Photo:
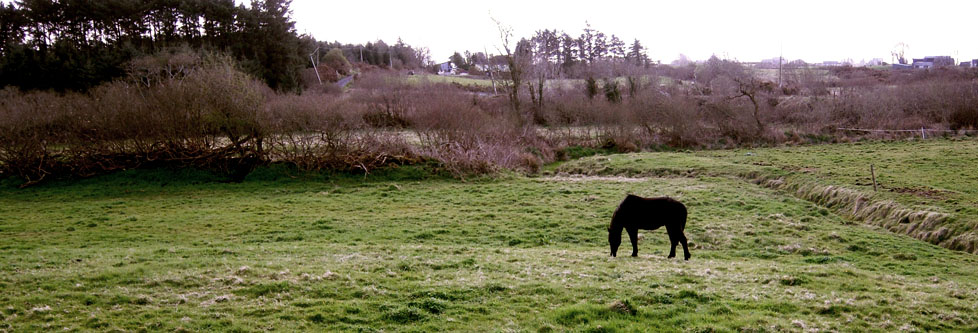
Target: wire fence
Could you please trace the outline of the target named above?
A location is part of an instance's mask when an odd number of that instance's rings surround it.
[[[931,129],[924,128],[916,129],[901,129],[897,130],[877,129],[846,128],[837,128],[837,130],[878,133],[919,133],[922,138],[926,139],[928,132],[933,133],[978,133],[978,130],[953,130]]]

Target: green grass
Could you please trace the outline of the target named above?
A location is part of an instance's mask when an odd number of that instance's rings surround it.
[[[782,70],[782,75],[799,75],[805,71],[809,71],[814,75],[822,79],[831,81],[838,80],[838,77],[832,74],[830,70],[824,68],[794,69],[786,68]],[[776,68],[753,68],[751,70],[754,75],[761,79],[773,82],[777,82],[779,75],[779,70]]]
[[[802,331],[978,330],[978,276],[974,269],[978,258],[849,220],[824,207],[711,170],[730,168],[777,170],[781,164],[792,165],[823,155],[827,158],[819,180],[845,182],[849,162],[830,160],[869,149],[879,152],[973,147],[974,141],[931,141],[922,144],[900,143],[804,147],[797,154],[790,150],[727,151],[597,156],[567,163],[557,168],[599,167],[608,160],[648,172],[649,178],[504,176],[465,182],[429,176],[411,169],[369,177],[304,175],[279,176],[276,170],[261,170],[241,184],[222,183],[204,172],[155,170],[131,171],[79,181],[52,183],[22,190],[0,187],[0,330],[23,331],[51,330],[340,331]],[[608,256],[606,226],[615,207],[626,193],[674,196],[688,205],[691,217],[686,232],[691,243],[692,261],[669,260],[665,231],[645,231],[638,258]],[[899,174],[916,175],[896,168],[880,171],[894,177],[885,184],[912,184],[926,180],[903,180]],[[670,169],[702,168],[702,172],[666,172]]]
[[[448,76],[424,74],[408,76],[403,80],[410,83],[415,84],[423,82],[442,83],[457,83],[462,85],[485,86],[491,86],[492,82],[488,79],[463,76]],[[583,85],[584,79],[552,79],[546,81],[546,87],[554,89],[574,89]],[[627,89],[627,77],[616,77],[615,80],[623,89]],[[673,82],[670,78],[659,77],[657,84],[670,84]],[[644,85],[650,84],[650,77],[642,77],[640,82]],[[529,80],[533,82],[537,82],[533,79]],[[600,78],[596,78],[601,82]],[[498,81],[497,84],[502,84]]]
[[[416,84],[424,82],[441,83],[457,83],[463,85],[486,86],[491,86],[492,82],[487,79],[467,77],[465,76],[448,76],[424,74],[418,74],[420,75],[407,76],[404,80],[409,83]]]
[[[738,175],[758,173],[785,178],[788,182],[840,186],[861,193],[876,201],[892,201],[911,209],[944,213],[950,216],[949,220],[935,228],[948,228],[952,235],[972,236],[978,228],[978,141],[973,138],[946,139],[885,142],[860,142],[848,144],[774,148],[700,151],[689,153],[646,153],[593,157],[549,167],[552,172],[639,175],[649,174],[658,175],[705,174],[716,175]],[[878,189],[874,193],[870,164],[874,165]]]

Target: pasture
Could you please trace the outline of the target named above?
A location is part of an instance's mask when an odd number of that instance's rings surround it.
[[[484,77],[456,76],[449,76],[426,74],[419,74],[405,77],[403,81],[411,84],[432,83],[456,83],[465,86],[471,86],[484,88],[492,86],[492,81]],[[569,90],[577,89],[585,84],[585,79],[548,79],[545,84],[548,89]],[[675,80],[665,77],[657,77],[656,83],[662,85],[672,84]],[[627,77],[615,77],[613,80],[623,87],[627,87]],[[641,80],[641,84],[646,85],[652,83],[650,76],[642,76]],[[497,85],[502,85],[502,82],[497,82]],[[607,79],[598,77],[598,80]],[[603,86],[603,81],[598,83]],[[536,81],[531,82],[536,84]]]
[[[416,75],[406,76],[403,81],[411,84],[430,83],[449,83],[447,84],[456,83],[462,85],[469,85],[477,87],[491,87],[492,82],[488,79],[464,76],[447,76],[427,74],[420,74]]]
[[[948,213],[954,225],[971,226],[974,217],[976,140],[939,140],[919,142],[866,143],[771,149],[648,153],[588,157],[547,167],[542,176],[503,175],[463,181],[439,177],[414,166],[357,176],[290,173],[277,167],[259,169],[241,184],[223,183],[210,174],[192,171],[134,170],[72,182],[54,182],[18,191],[7,179],[0,188],[0,331],[81,330],[250,331],[273,330],[386,331],[811,331],[978,330],[978,258],[852,219],[839,209],[819,205],[781,189],[757,185],[743,176],[749,174],[843,186],[859,192],[872,192],[865,164],[875,161],[882,190],[871,198]],[[613,211],[625,194],[677,197],[690,209],[687,230],[692,260],[665,259],[669,242],[664,230],[644,231],[638,257],[609,258],[606,229]]]

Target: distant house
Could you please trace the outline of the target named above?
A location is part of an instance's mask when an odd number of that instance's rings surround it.
[[[912,68],[919,69],[928,69],[938,67],[943,67],[954,66],[955,62],[953,58],[949,56],[929,56],[931,57],[917,58],[913,59]]]
[[[501,55],[493,56],[486,62],[481,62],[474,65],[479,71],[484,72],[489,72],[490,70],[493,72],[506,72],[509,70],[507,58]]]
[[[962,62],[960,64],[961,67],[972,68],[978,68],[978,59],[973,59],[973,60]]]
[[[437,66],[437,74],[440,75],[453,75],[457,73],[457,68],[453,63],[449,61],[450,62],[446,62],[435,65]]]
[[[874,58],[865,63],[865,66],[879,66],[883,65],[883,59],[881,58]]]
[[[774,57],[776,58],[765,59],[761,60],[757,65],[758,68],[777,68],[784,63],[783,59],[782,59],[778,57]]]
[[[480,71],[485,72],[489,71],[490,67],[494,72],[499,72],[508,71],[508,65],[504,64],[492,64],[491,66],[488,64],[475,64],[474,66]]]

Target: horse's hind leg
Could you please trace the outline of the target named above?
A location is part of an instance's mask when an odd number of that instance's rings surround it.
[[[674,258],[676,254],[676,249],[677,245],[680,241],[670,233],[669,237],[670,239],[671,247],[670,252],[667,258]]]
[[[669,254],[666,258],[674,258],[676,254],[676,248],[679,243],[683,240],[682,232],[680,230],[678,233],[675,227],[667,226],[667,231],[671,244],[671,248]]]
[[[638,240],[637,233],[638,229],[636,228],[626,228],[627,232],[629,236],[631,243],[633,247],[633,251],[632,256],[636,258],[638,251]]]
[[[684,258],[685,260],[689,260],[691,256],[690,252],[689,251],[687,243],[687,239],[683,233],[679,236],[682,237],[678,240],[680,241],[683,247],[684,253]],[[672,247],[675,248],[675,245]]]

